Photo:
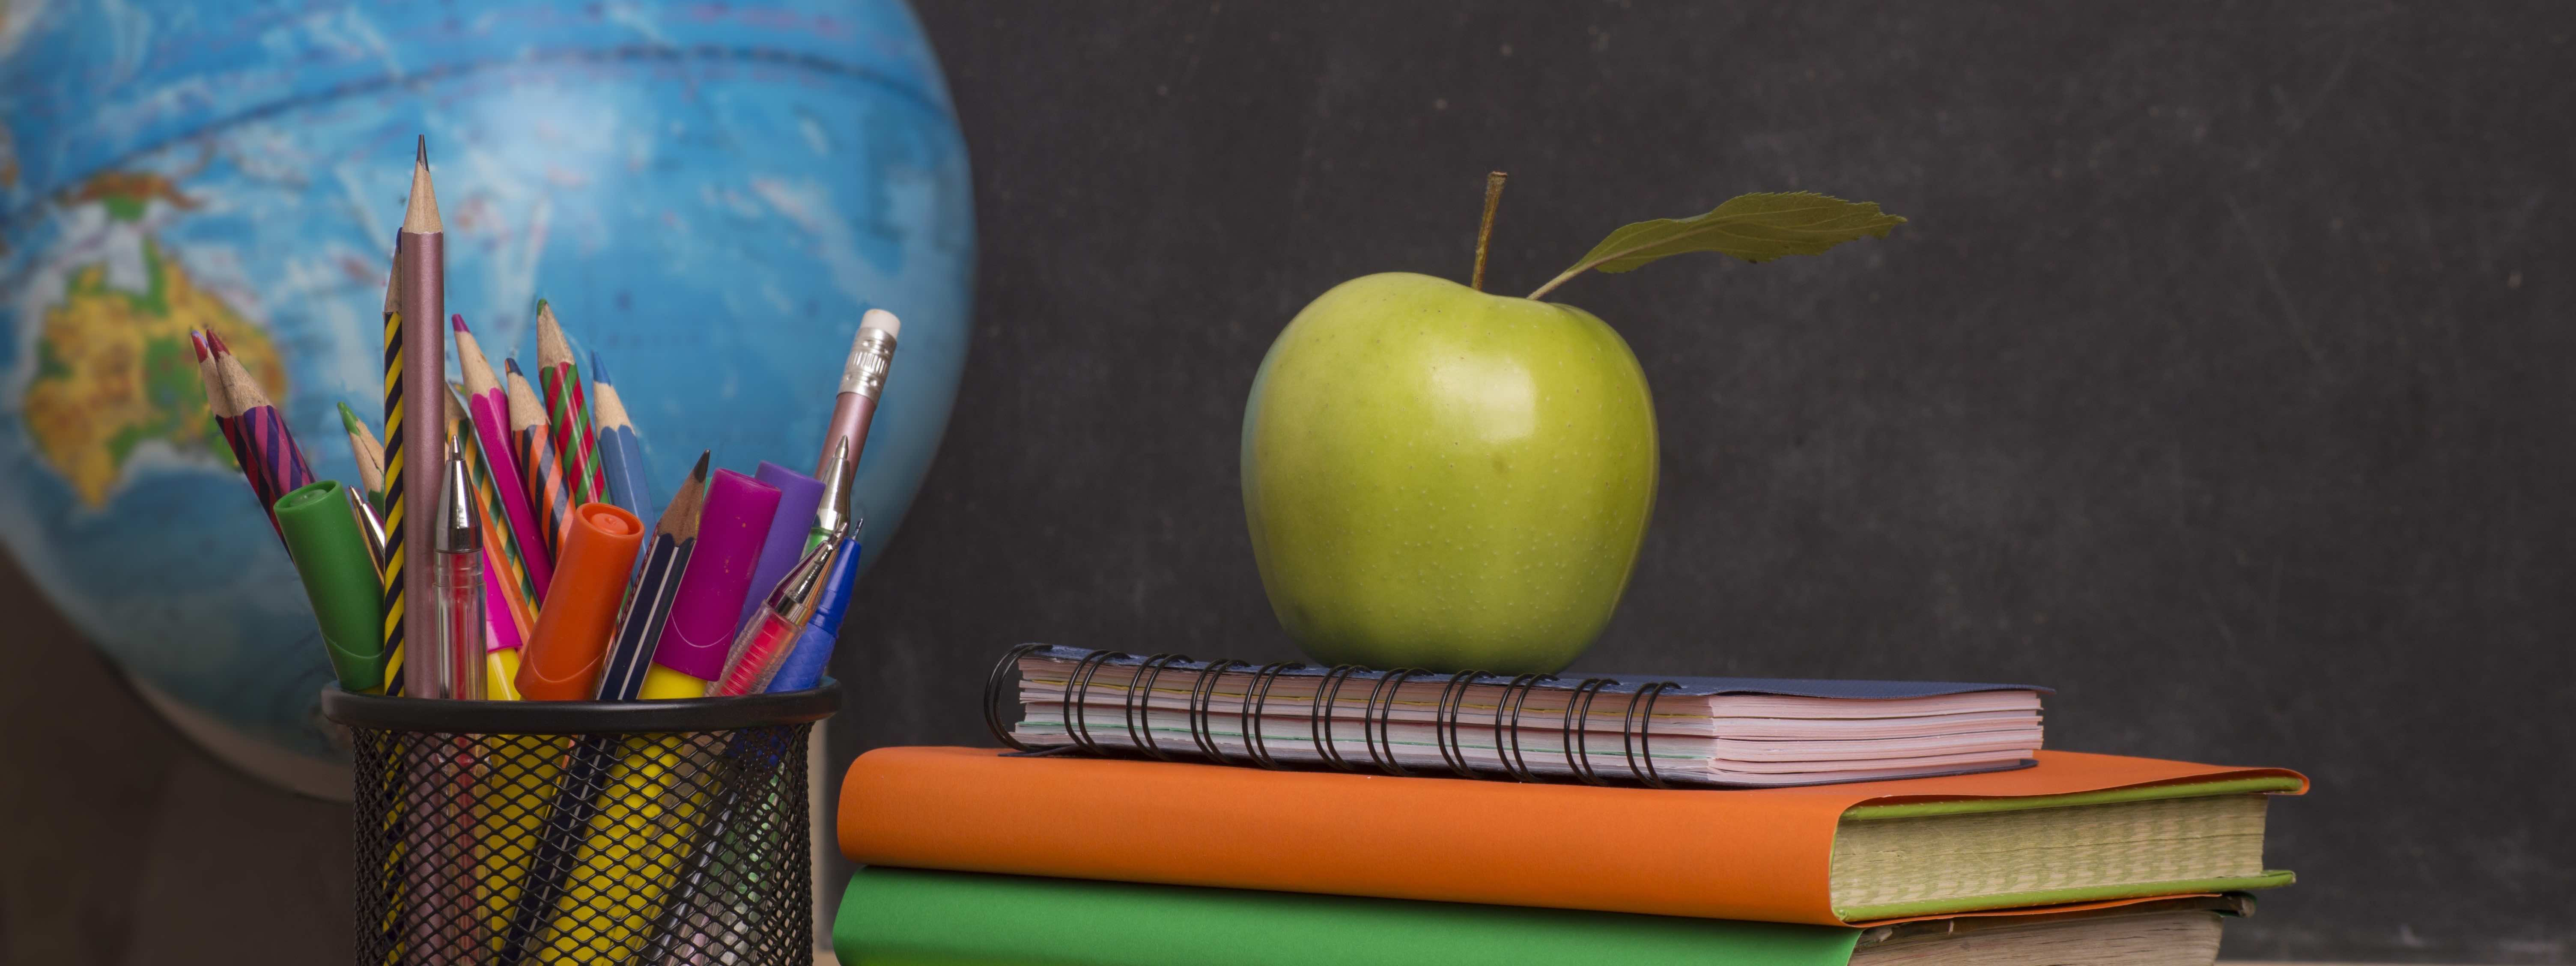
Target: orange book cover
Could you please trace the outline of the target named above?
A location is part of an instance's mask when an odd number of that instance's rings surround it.
[[[1851,925],[1831,907],[1829,873],[1837,824],[1852,807],[1962,802],[1981,812],[2037,805],[2037,799],[2227,781],[2300,793],[2307,782],[2295,772],[2043,750],[2037,766],[2023,770],[1893,781],[1750,790],[1659,790],[1325,772],[1292,772],[1138,760],[1013,756],[988,748],[900,747],[871,750],[853,762],[843,786],[837,825],[843,852],[859,863],[964,871],[1829,925]]]

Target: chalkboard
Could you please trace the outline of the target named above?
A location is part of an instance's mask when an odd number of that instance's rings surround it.
[[[974,156],[982,249],[973,353],[946,442],[911,517],[861,591],[836,673],[856,685],[842,746],[984,741],[972,698],[991,659],[1022,640],[1266,659],[1294,656],[1268,609],[1248,548],[1238,489],[1238,434],[1251,373],[1285,320],[1337,281],[1388,269],[1466,276],[1485,171],[1509,170],[1490,269],[1498,290],[1526,292],[1625,220],[1694,214],[1739,191],[1811,189],[1880,202],[1912,220],[1889,239],[1757,266],[1700,255],[1558,290],[1621,329],[1655,389],[1664,460],[1656,518],[1622,609],[1581,670],[2026,680],[2054,685],[2051,746],[2305,769],[2317,791],[2275,804],[2270,862],[2302,875],[2227,934],[2231,957],[2529,963],[2576,960],[2576,850],[2567,795],[2576,758],[2576,500],[2576,326],[2569,325],[2576,6],[2325,4],[1188,4],[1148,8],[988,1],[924,4]]]

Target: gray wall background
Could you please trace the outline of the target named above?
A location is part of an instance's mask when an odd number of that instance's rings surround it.
[[[836,671],[855,691],[832,731],[840,746],[984,742],[973,699],[992,657],[1020,640],[1266,659],[1290,657],[1252,568],[1236,487],[1238,425],[1251,373],[1282,323],[1334,282],[1386,269],[1465,276],[1485,170],[1511,171],[1490,269],[1496,290],[1525,292],[1626,220],[1693,214],[1743,190],[1814,189],[1874,201],[1914,220],[1888,240],[1755,267],[1699,256],[1559,290],[1621,329],[1655,387],[1665,464],[1654,526],[1621,612],[1582,671],[2011,679],[2053,684],[2052,746],[2305,769],[2318,790],[2274,808],[2272,862],[2303,877],[2228,933],[2233,958],[2576,962],[2576,852],[2568,794],[2576,750],[2571,464],[2570,192],[2576,192],[2576,7],[2542,4],[1042,4],[925,2],[974,155],[983,250],[974,346],[949,437],[912,516],[862,590]],[[250,921],[292,923],[258,960],[325,963],[341,953],[348,885],[345,811],[262,790],[210,763],[138,707],[11,571],[0,592],[42,674],[0,677],[0,767],[78,780],[1,783],[0,948],[16,962],[131,962]],[[94,722],[76,734],[42,724],[76,701]]]

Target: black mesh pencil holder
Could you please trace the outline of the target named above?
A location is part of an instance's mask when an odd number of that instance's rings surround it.
[[[612,703],[449,701],[324,692],[323,712],[349,729],[355,750],[356,962],[363,966],[473,964],[810,964],[812,919],[806,753],[811,726],[836,709],[840,688],[828,681],[814,690],[736,698]]]

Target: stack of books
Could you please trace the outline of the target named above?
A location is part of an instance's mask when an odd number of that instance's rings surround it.
[[[1119,964],[1496,962],[2210,964],[2224,918],[2251,913],[2250,891],[2292,881],[2261,862],[2268,797],[2306,789],[2296,772],[2042,750],[2042,688],[1997,684],[1719,679],[1562,679],[1210,662],[1033,646],[1014,650],[995,671],[986,717],[1009,750],[913,747],[872,750],[852,764],[837,812],[841,847],[864,867],[849,885],[833,932],[842,961]],[[1017,721],[997,706],[1016,696]]]

